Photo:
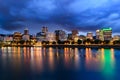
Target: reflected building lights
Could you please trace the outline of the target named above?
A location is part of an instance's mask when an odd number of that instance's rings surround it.
[[[46,48],[43,48],[43,55],[46,56]]]
[[[19,46],[18,48],[17,52],[18,50],[18,56],[21,52],[21,50]]]
[[[40,47],[36,47],[35,49],[31,48],[32,49],[31,58],[32,58],[31,61],[31,67],[33,71],[36,71],[41,72],[43,69],[43,61],[42,48]],[[34,51],[33,52],[33,50],[34,50]]]
[[[86,55],[85,61],[86,59],[86,65],[87,69],[90,69],[91,59],[91,49],[90,48],[86,48],[86,52],[85,57]]]
[[[57,59],[59,59],[59,55],[58,48],[56,48]]]
[[[2,47],[2,56],[1,54],[3,62],[3,63],[2,67],[5,68],[7,67],[7,56],[8,58],[6,51],[7,53],[7,47]]]
[[[3,67],[7,67],[8,64],[11,64],[10,67],[15,68],[16,71],[19,71],[21,66],[25,65],[25,69],[26,69],[30,68],[31,70],[40,73],[38,72],[43,72],[47,64],[48,69],[49,67],[51,71],[55,70],[56,66],[60,65],[58,64],[54,64],[57,62],[63,62],[62,66],[66,66],[64,67],[68,69],[70,68],[75,69],[80,69],[80,64],[82,61],[81,62],[79,61],[83,59],[83,62],[85,59],[85,66],[88,70],[99,71],[102,73],[102,74],[107,80],[112,79],[113,74],[114,76],[115,68],[115,61],[114,50],[113,48],[109,49],[105,49],[103,48],[96,50],[92,50],[91,48],[86,48],[85,51],[85,55],[84,57],[81,53],[80,55],[80,50],[77,48],[66,48],[62,49],[54,48],[56,49],[49,47],[51,48],[37,47],[22,47],[24,48],[18,47],[2,47],[1,49],[2,53],[1,56],[2,63],[1,63]],[[94,54],[95,51],[98,52]],[[95,70],[92,69],[97,69]],[[83,48],[82,50],[84,50]],[[81,52],[82,54],[82,51]]]
[[[6,50],[7,50],[7,54],[6,55],[10,56],[8,57],[13,57],[14,59],[14,55],[12,55],[11,51],[13,50],[9,47],[7,47]],[[14,54],[14,53],[13,52],[13,54]]]
[[[69,53],[69,48],[64,48],[64,58],[65,66],[68,67],[69,67],[70,61],[70,54],[72,53]]]
[[[91,48],[86,48],[86,52],[85,57],[86,68],[89,70],[98,70],[99,66],[100,65],[96,65],[94,64],[98,64],[99,60],[98,55],[97,55],[94,53],[93,53]]]
[[[55,69],[54,68],[54,55],[53,48],[50,47],[49,50],[49,65],[51,70]]]
[[[30,57],[30,48],[28,47],[24,47],[23,50],[23,54],[25,58],[25,59],[29,59]]]
[[[75,62],[74,60],[75,64],[75,66],[78,70],[79,68],[79,62],[80,64],[79,60],[80,56],[79,58],[79,53],[78,48],[75,48],[75,52],[74,50],[75,54],[74,52],[74,58]]]
[[[16,68],[16,70],[18,70],[19,71],[20,66],[21,66],[22,62],[21,62],[21,54],[20,53],[21,53],[20,47],[17,47],[15,48],[16,51],[15,50],[13,54],[11,53],[11,58],[15,61],[15,63],[13,63],[13,67]],[[12,50],[12,49],[11,49]],[[12,52],[12,51],[11,52]]]
[[[102,48],[101,51],[101,60],[104,61],[104,48]]]
[[[24,54],[28,53],[27,52],[27,51],[26,47],[23,48]]]
[[[30,62],[31,56],[30,51],[30,47],[24,47],[23,50],[24,54],[23,52],[23,58],[25,67],[28,68],[30,67]]]
[[[101,63],[101,67],[103,74],[105,77],[105,79],[112,79],[115,71],[114,70],[114,62],[115,64],[114,59],[114,49],[113,48],[109,49],[103,49],[102,47],[101,52],[102,52],[101,55],[102,53],[101,58],[102,56]]]
[[[30,52],[31,50],[31,61],[35,60],[34,59],[34,47],[31,47]]]
[[[20,47],[6,47],[2,48],[3,52],[1,56],[2,56],[2,59],[3,63],[2,64],[3,68],[9,67],[8,66],[9,62],[10,64],[10,66],[11,68],[17,70],[15,71],[19,71],[22,64],[21,59],[20,53],[21,53],[20,51]],[[4,51],[5,51],[5,52],[4,53]],[[7,53],[6,54],[6,52],[7,52]],[[8,60],[9,60],[9,61],[8,62]]]
[[[3,55],[4,52],[4,47],[1,47],[1,51]]]
[[[112,62],[113,64],[115,60],[114,57],[114,50],[115,49],[111,48],[111,56]]]

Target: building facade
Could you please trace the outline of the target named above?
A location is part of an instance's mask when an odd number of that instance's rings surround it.
[[[100,30],[96,30],[96,39],[100,39]]]
[[[22,40],[22,34],[19,32],[14,32],[13,37],[14,42],[15,41],[19,41]]]
[[[46,34],[44,32],[40,32],[36,34],[36,37],[37,41],[46,41]]]
[[[114,35],[113,37],[113,41],[115,41],[120,40],[120,35]]]
[[[55,34],[57,42],[59,40],[63,41],[67,40],[67,37],[65,31],[61,30],[55,30]]]
[[[111,40],[112,38],[112,28],[103,28],[102,30],[101,28],[100,35],[100,40],[104,40],[102,41],[107,40]]]
[[[13,41],[13,35],[7,35],[5,36],[4,37],[4,41]]]
[[[45,33],[49,32],[48,31],[48,28],[43,26],[42,28],[42,32]]]
[[[46,36],[46,40],[51,42],[56,41],[55,33],[49,32],[48,32]]]
[[[46,38],[48,32],[48,28],[43,26],[41,32],[38,32],[36,35],[37,42],[38,41],[47,41]]]
[[[93,39],[93,33],[92,32],[88,32],[86,38],[89,39]]]
[[[27,28],[24,30],[24,34],[22,36],[22,40],[26,41],[30,40],[29,30]]]
[[[72,40],[75,40],[73,39],[78,38],[78,30],[72,30]]]

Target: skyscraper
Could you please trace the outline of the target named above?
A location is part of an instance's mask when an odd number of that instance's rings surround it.
[[[104,28],[100,30],[100,40],[104,40],[102,41],[107,40],[111,40],[112,38],[112,28]]]
[[[46,40],[51,42],[56,41],[55,37],[55,33],[49,32],[48,34],[47,32],[46,39]]]
[[[55,30],[56,40],[61,40],[62,41],[67,40],[66,34],[65,31],[61,30]]]
[[[72,30],[72,40],[76,41],[78,38],[79,40],[78,35],[78,30]]]
[[[87,39],[93,39],[93,33],[92,32],[88,32],[87,35]]]
[[[13,36],[13,40],[16,41],[20,41],[22,38],[22,34],[19,32],[14,32]]]
[[[78,37],[78,30],[72,30],[72,39],[74,40],[75,37]]]
[[[42,32],[45,33],[49,32],[48,31],[48,28],[43,26],[42,28]]]
[[[28,28],[24,29],[24,34],[22,35],[22,39],[26,41],[31,39],[30,38],[30,37]]]
[[[28,35],[29,33],[29,31],[27,27],[25,30],[24,28],[24,35]]]
[[[96,30],[96,39],[100,39],[100,30]]]
[[[37,41],[46,41],[46,37],[48,32],[48,28],[43,26],[41,32],[38,32],[36,35]]]

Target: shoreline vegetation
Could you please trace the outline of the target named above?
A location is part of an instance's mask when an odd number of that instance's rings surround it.
[[[120,40],[115,41],[111,41],[107,40],[106,41],[96,40],[92,40],[86,39],[88,40],[82,40],[84,41],[80,40],[75,41],[77,42],[73,41],[59,41],[61,40],[51,42],[49,41],[44,41],[38,42],[40,41],[33,41],[35,42],[31,41],[8,41],[6,42],[0,41],[0,47],[48,47],[46,48],[51,47],[56,47],[54,48],[58,47],[59,48],[66,47],[77,48],[75,47],[80,48],[120,48]]]

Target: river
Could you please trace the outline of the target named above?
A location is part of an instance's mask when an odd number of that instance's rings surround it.
[[[120,50],[112,48],[108,49],[101,48],[99,49],[83,48],[85,49],[77,48],[55,48],[49,47],[51,48],[33,47],[4,47],[0,48],[0,80],[120,80]]]

